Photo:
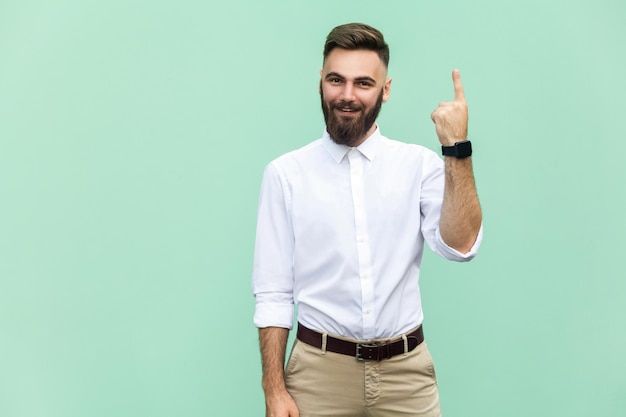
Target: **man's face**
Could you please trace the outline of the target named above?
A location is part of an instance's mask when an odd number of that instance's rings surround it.
[[[328,56],[321,71],[320,90],[322,108],[328,133],[335,142],[351,146],[359,146],[375,129],[375,122],[382,104],[389,98],[391,79],[386,78],[387,70],[375,51],[365,50],[347,50],[335,47]]]

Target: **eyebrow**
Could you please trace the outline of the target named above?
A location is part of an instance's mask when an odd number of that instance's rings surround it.
[[[325,77],[325,79],[333,78],[337,78],[344,79],[346,78],[340,74],[336,72],[329,72]],[[355,78],[355,81],[367,81],[371,82],[375,84],[376,82],[377,81],[373,78],[368,76],[362,76]]]

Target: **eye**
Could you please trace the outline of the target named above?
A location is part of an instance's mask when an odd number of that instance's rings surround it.
[[[333,78],[329,79],[329,81],[331,84],[339,84],[343,81],[339,78]]]

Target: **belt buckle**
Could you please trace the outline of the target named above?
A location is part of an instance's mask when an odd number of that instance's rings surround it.
[[[380,344],[376,343],[356,343],[356,359],[360,361],[380,361]],[[362,349],[369,349],[369,355],[363,356]],[[376,357],[373,357],[371,353],[376,352]]]

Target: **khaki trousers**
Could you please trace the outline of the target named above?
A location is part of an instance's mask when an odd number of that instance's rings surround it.
[[[380,361],[359,361],[354,357],[321,350],[296,339],[293,346],[285,374],[287,388],[299,408],[300,417],[319,417],[323,416],[344,417],[390,417],[394,416],[429,417],[441,417],[436,377],[433,363],[425,341],[417,346],[413,351]]]

